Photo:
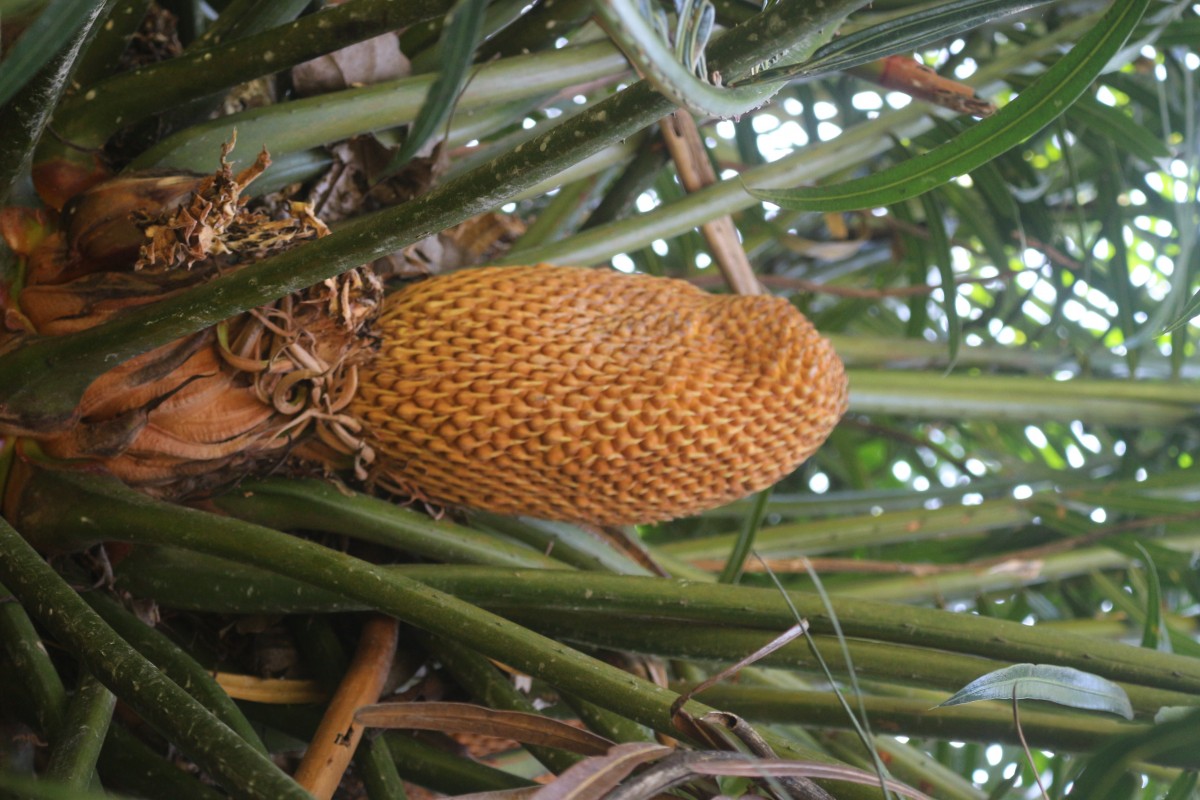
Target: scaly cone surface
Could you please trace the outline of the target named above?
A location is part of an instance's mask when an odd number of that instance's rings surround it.
[[[823,443],[847,407],[847,380],[839,357],[798,310],[779,297],[710,295],[683,281],[567,267],[536,266],[469,270],[416,283],[388,297],[376,327],[381,349],[360,368],[358,393],[347,412],[364,423],[364,437],[378,458],[372,470],[382,484],[437,502],[595,525],[644,523],[681,517],[726,503],[774,483],[804,461]]]

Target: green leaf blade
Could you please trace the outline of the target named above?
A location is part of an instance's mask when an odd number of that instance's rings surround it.
[[[9,53],[0,72],[0,106],[4,105],[46,65],[88,21],[100,4],[89,0],[56,0],[50,3],[17,41]]]
[[[1142,558],[1147,580],[1146,611],[1141,644],[1145,648],[1160,649],[1164,652],[1171,652],[1171,641],[1162,612],[1162,588],[1157,567],[1148,550],[1139,542],[1134,542]]]
[[[1049,0],[955,0],[936,7],[902,16],[838,38],[817,50],[810,59],[798,64],[763,71],[740,83],[744,85],[801,76],[808,77],[863,65],[893,54],[918,50],[935,42],[946,40],[977,27],[1044,5]]]
[[[750,555],[754,541],[765,517],[772,488],[769,487],[756,495],[737,538],[719,578],[720,583],[737,584],[742,574],[746,559]]]
[[[1128,695],[1120,686],[1099,676],[1069,667],[1049,665],[1018,664],[986,674],[973,681],[938,706],[946,707],[984,700],[1036,699],[1076,708],[1102,711],[1117,714],[1131,720],[1134,715]]]
[[[486,0],[460,0],[450,13],[441,41],[441,71],[428,93],[419,113],[410,128],[404,143],[384,171],[384,177],[394,174],[408,162],[449,118],[468,80],[475,51],[481,39],[487,4]]]
[[[939,197],[934,193],[928,193],[920,197],[924,212],[926,228],[930,236],[929,248],[938,271],[943,295],[943,309],[947,324],[947,337],[949,349],[949,369],[952,369],[957,359],[962,340],[962,324],[957,305],[957,284],[952,262],[949,239],[945,226],[945,208]]]

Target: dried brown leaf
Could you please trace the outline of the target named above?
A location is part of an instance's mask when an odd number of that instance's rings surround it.
[[[659,759],[673,752],[672,748],[646,742],[615,744],[605,755],[592,757],[574,765],[560,775],[558,779],[542,788],[533,795],[533,800],[599,800],[615,787],[635,769],[643,764]]]
[[[314,185],[307,198],[321,217],[331,222],[407,201],[428,191],[448,166],[448,160],[439,146],[432,148],[428,155],[412,159],[401,171],[385,180],[379,179],[392,159],[394,149],[372,135],[362,135],[335,144],[328,148],[333,158],[332,166]]]
[[[698,721],[683,709],[685,704],[706,689],[734,675],[743,668],[758,661],[794,640],[805,632],[805,624],[796,624],[754,652],[727,667],[680,695],[671,705],[671,714],[674,724],[681,730],[690,735],[695,735],[699,729]],[[719,737],[714,738],[705,733],[701,739],[715,743],[721,741]],[[728,749],[717,744],[718,749]]]
[[[503,790],[473,793],[454,796],[454,800],[524,800],[531,797],[543,787],[537,786],[527,786],[518,788]]]
[[[511,739],[524,743],[558,748],[586,755],[604,754],[613,745],[609,740],[585,730],[581,730],[563,722],[536,714],[496,710],[472,704],[444,702],[425,702],[421,703],[383,703],[360,708],[356,716],[356,722],[368,727],[434,730],[449,733],[481,734]]]
[[[175,14],[163,8],[157,3],[151,3],[139,29],[131,38],[128,46],[121,57],[121,65],[123,69],[130,70],[178,56],[183,51],[178,32],[178,19]]]
[[[240,193],[270,166],[271,161],[266,148],[261,151],[252,165],[235,175],[227,159],[236,142],[236,138],[222,146],[220,170],[200,180],[188,200],[172,212],[150,216],[145,227],[145,238],[133,269],[169,269],[180,266],[189,268],[212,257],[248,250],[255,256],[264,255],[264,249],[254,250],[243,242],[259,227],[271,228],[270,221],[261,215],[245,211]],[[307,231],[302,217],[287,242],[324,235],[321,230]]]
[[[981,117],[988,117],[995,113],[997,107],[992,103],[976,96],[972,87],[945,77],[907,55],[893,55],[854,72],[874,82],[884,88],[903,92],[915,98],[961,113]]]
[[[788,234],[777,238],[790,251],[803,256],[820,260],[835,261],[855,256],[868,242],[862,239],[843,241],[818,241]]]
[[[213,676],[222,689],[233,699],[269,704],[305,704],[325,702],[328,698],[328,693],[316,680],[266,678],[218,671]]]
[[[407,76],[411,70],[409,61],[400,50],[398,38],[393,32],[360,42],[300,64],[292,69],[292,81],[297,94],[301,96],[307,96],[337,91]]]
[[[690,768],[696,775],[759,778],[802,777],[812,779],[841,781],[862,785],[879,786],[879,778],[876,774],[846,765],[773,759],[755,759],[749,756],[738,759],[710,759],[697,758],[690,761]],[[886,783],[889,790],[917,800],[933,800],[929,796],[899,781],[888,779]]]

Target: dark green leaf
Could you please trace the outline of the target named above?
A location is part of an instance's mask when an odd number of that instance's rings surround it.
[[[1138,354],[1130,341],[1137,331],[1134,315],[1137,310],[1137,292],[1132,283],[1130,271],[1130,251],[1125,239],[1125,218],[1119,199],[1126,190],[1121,169],[1121,158],[1112,143],[1104,140],[1100,155],[1102,171],[1098,178],[1100,222],[1102,234],[1108,241],[1112,254],[1106,265],[1107,285],[1102,287],[1116,302],[1116,326],[1120,328],[1122,337],[1126,341],[1128,349],[1126,356],[1131,369],[1135,368]]]
[[[955,0],[937,7],[902,16],[841,37],[817,50],[811,58],[799,64],[764,71],[742,83],[747,83],[821,74],[849,69],[897,53],[913,51],[935,42],[955,36],[979,26],[1045,4],[1051,0]]]
[[[944,221],[945,217],[945,207],[935,193],[926,193],[920,197],[924,211],[926,228],[929,234],[929,249],[939,273],[943,297],[943,309],[947,323],[947,337],[949,349],[949,365],[947,369],[953,369],[961,343],[962,335],[962,326],[957,307],[957,288]]]
[[[1190,772],[1182,772],[1171,786],[1164,800],[1184,800],[1195,797],[1198,781],[1200,781],[1200,773],[1192,771]]]
[[[924,283],[927,279],[929,256],[929,242],[923,237],[916,235],[917,221],[908,203],[899,203],[889,208],[889,213],[899,221],[908,225],[910,229],[900,228],[899,238],[903,244],[904,264],[907,269],[910,284],[917,285]],[[908,299],[909,315],[905,335],[909,338],[918,338],[922,336],[928,324],[928,298],[921,295],[915,295]]]
[[[115,4],[117,0],[106,0],[105,4],[87,3],[82,15],[83,31],[72,40],[68,39],[69,44],[52,53],[37,74],[16,84],[16,92],[0,110],[0,205],[4,204],[20,179],[23,168],[27,165],[74,70],[80,53],[95,35],[98,28],[97,20]],[[11,64],[5,60],[1,74],[6,74]],[[38,21],[48,14],[48,9]]]
[[[1109,546],[1132,559],[1152,558],[1161,584],[1161,575],[1179,576],[1178,582],[1188,586],[1188,579],[1194,577],[1195,567],[1190,557],[1151,541],[1142,542],[1118,536],[1109,542]],[[1132,624],[1140,624],[1144,630],[1153,624],[1148,617],[1148,610],[1131,595],[1103,574],[1097,572],[1091,578],[1113,605],[1127,616]],[[1173,652],[1193,657],[1200,657],[1200,644],[1184,632],[1172,629],[1160,615],[1160,622],[1153,627],[1159,638],[1154,645],[1161,652]],[[1169,639],[1169,645],[1164,645],[1163,639]]]
[[[1171,652],[1171,640],[1162,615],[1162,590],[1156,566],[1145,547],[1135,541],[1135,545],[1141,554],[1147,580],[1146,608],[1141,645],[1148,648],[1159,649],[1165,652]]]
[[[1184,46],[1190,46],[1195,47],[1196,42],[1200,40],[1200,18],[1188,18],[1174,21],[1165,27],[1156,44],[1161,47]]]
[[[984,204],[975,197],[974,193],[954,184],[949,184],[943,189],[947,202],[952,206],[959,221],[958,235],[968,232],[978,238],[983,250],[996,268],[1002,272],[1007,269],[1008,259],[1004,237],[1002,220],[987,213]]]
[[[20,797],[26,800],[122,800],[130,795],[118,795],[107,792],[94,792],[82,790],[76,786],[43,777],[39,778],[32,775],[15,773],[6,770],[0,773],[0,795],[7,797]]]
[[[418,115],[410,127],[403,145],[384,170],[383,177],[395,174],[409,161],[448,119],[467,81],[475,52],[481,37],[487,4],[486,0],[459,0],[450,14],[440,41],[441,71],[431,87]]]
[[[98,10],[103,4],[95,0],[52,0],[33,23],[28,27],[7,55],[0,71],[0,107],[5,104],[52,59]]]
[[[309,3],[304,0],[276,0],[267,4],[256,0],[232,0],[224,6],[216,19],[200,37],[189,45],[189,49],[202,49],[219,43],[236,41],[283,25],[295,19]]]
[[[1080,98],[1067,114],[1071,124],[1083,123],[1114,144],[1123,155],[1135,157],[1152,165],[1156,159],[1169,159],[1172,152],[1158,136],[1138,123],[1120,109],[1103,104],[1090,95]]]
[[[758,531],[765,515],[772,489],[768,487],[757,494],[729,555],[719,579],[723,583],[737,583],[742,573],[746,559],[750,554]]]

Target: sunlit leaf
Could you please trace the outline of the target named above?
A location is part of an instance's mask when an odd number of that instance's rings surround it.
[[[996,114],[978,123],[950,142],[876,174],[827,187],[782,190],[748,189],[755,197],[795,210],[851,210],[889,205],[919,195],[954,177],[971,171],[1038,132],[1066,110],[1107,66],[1110,60],[1119,50],[1146,10],[1151,0],[1116,0],[1106,16],[1030,88]]]
[[[665,25],[662,15],[644,13],[643,6],[630,0],[608,0],[596,4],[597,17],[609,35],[656,90],[677,104],[699,114],[724,118],[737,117],[763,105],[781,88],[782,84],[733,88],[715,85],[709,81],[709,75],[697,76],[694,64],[684,64],[663,36]],[[840,0],[824,12],[837,8],[838,19],[854,10],[860,4],[859,0]]]
[[[938,706],[945,707],[985,700],[1037,699],[1077,708],[1104,711],[1132,719],[1133,711],[1128,696],[1120,686],[1106,679],[1073,668],[1052,665],[1017,664],[982,676],[969,684]]]
[[[1162,333],[1168,333],[1176,330],[1186,325],[1193,319],[1200,315],[1200,290],[1197,290],[1188,301],[1182,312],[1167,324]]]

